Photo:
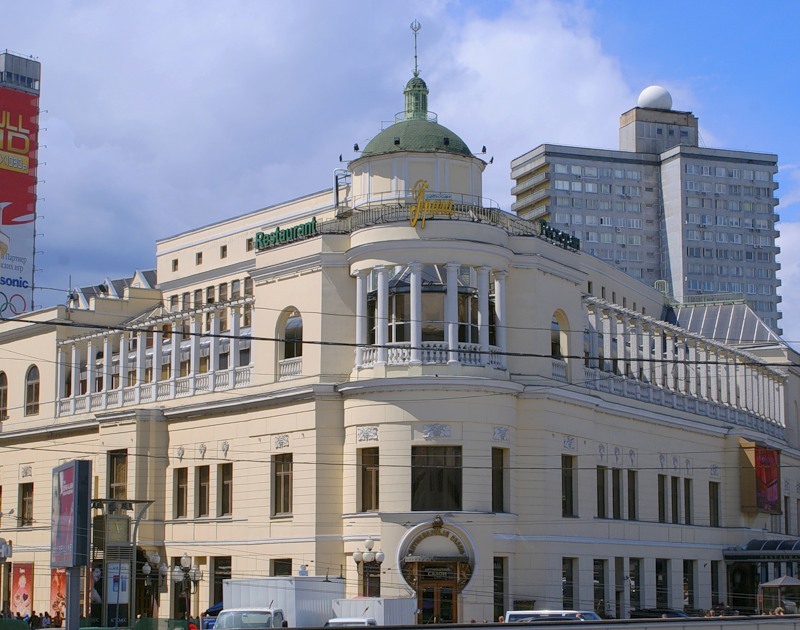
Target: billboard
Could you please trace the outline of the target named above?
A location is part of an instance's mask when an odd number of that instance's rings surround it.
[[[74,460],[53,469],[52,486],[51,553],[51,568],[86,566],[89,560],[89,539],[91,472],[91,462],[86,460]]]
[[[740,473],[741,507],[744,512],[782,514],[780,451],[763,444],[739,438],[740,448]]]
[[[33,608],[33,603],[32,599],[33,591],[33,563],[15,563],[12,565],[11,578],[11,598],[10,609],[12,614],[18,613],[24,618],[27,614],[30,618]]]
[[[0,260],[0,317],[12,317],[32,309],[33,294],[36,184],[39,103],[37,95],[0,85],[0,230],[10,238],[9,250]]]

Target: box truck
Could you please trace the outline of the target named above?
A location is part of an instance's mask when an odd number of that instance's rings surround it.
[[[351,599],[336,599],[333,603],[333,608],[336,618],[374,618],[378,625],[416,625],[417,601],[415,597],[396,598],[384,597],[360,597]]]
[[[343,580],[307,576],[287,577],[270,577],[230,579],[223,580],[223,611],[247,609],[269,613],[273,621],[280,619],[286,621],[290,627],[322,627],[326,621],[334,615],[333,601],[344,597],[345,585]],[[279,627],[271,623],[269,627]],[[273,615],[273,611],[280,613]]]

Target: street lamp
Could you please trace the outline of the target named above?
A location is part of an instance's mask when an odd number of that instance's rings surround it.
[[[180,560],[180,564],[173,567],[172,574],[172,580],[176,586],[181,585],[182,591],[186,599],[186,615],[189,616],[190,612],[190,596],[197,592],[197,585],[202,579],[202,573],[197,566],[192,564],[188,554],[184,553]]]
[[[366,551],[362,552],[358,547],[353,554],[353,559],[356,563],[357,567],[357,572],[359,568],[365,581],[364,595],[368,596],[372,596],[370,589],[370,577],[373,572],[379,575],[381,565],[385,558],[385,554],[380,550],[373,552],[374,542],[369,536],[363,543]],[[380,580],[378,580],[378,587],[375,596],[380,596]]]
[[[156,550],[147,555],[147,559],[142,568],[142,573],[145,577],[147,590],[150,600],[150,615],[152,618],[153,612],[153,605],[158,602],[158,594],[165,583],[168,570],[166,563],[162,562],[160,556]],[[157,581],[155,591],[152,590],[151,581],[154,577]],[[153,575],[151,579],[151,572]]]

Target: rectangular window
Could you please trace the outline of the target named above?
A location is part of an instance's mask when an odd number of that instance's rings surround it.
[[[642,607],[642,558],[631,558],[628,562],[628,584],[631,590],[631,610],[637,610]]]
[[[692,493],[692,480],[687,478],[688,479],[684,479],[684,494],[683,498],[684,508],[684,522],[687,526],[692,524],[692,518],[693,514],[692,505],[693,498]]]
[[[668,608],[670,599],[669,564],[669,560],[656,558],[656,606],[660,608]]]
[[[173,272],[177,272],[179,267],[178,259],[172,259],[171,263],[171,267]]]
[[[492,511],[496,513],[502,513],[507,511],[506,499],[507,473],[507,449],[499,448],[492,448]]]
[[[576,475],[577,457],[568,455],[561,455],[561,462],[562,494],[562,517],[577,517],[576,494],[576,490],[575,486],[576,480]]]
[[[720,509],[721,503],[720,490],[720,486],[719,482],[709,481],[709,516],[710,520],[709,525],[712,527],[720,527]]]
[[[19,491],[18,510],[19,516],[18,523],[20,527],[27,527],[33,525],[33,511],[34,485],[31,481],[30,483],[23,483],[19,485]]]
[[[710,565],[711,569],[711,596],[712,606],[715,606],[721,602],[720,595],[720,568],[721,564],[720,561],[711,561]]]
[[[254,250],[254,239],[255,238],[251,237],[246,239],[246,252],[249,252]]]
[[[496,556],[493,560],[493,618],[496,619],[504,615],[507,608],[506,604],[507,582],[507,558]]]
[[[232,577],[231,566],[231,556],[212,557],[212,569],[213,573],[212,582],[212,601],[221,603],[223,595],[223,581]]]
[[[661,523],[667,523],[667,479],[666,475],[658,474],[658,521]]]
[[[790,521],[791,523],[790,514],[790,499],[788,496],[784,496],[784,500],[783,501],[784,505],[783,510],[784,523],[784,527],[783,534],[790,534]]]
[[[275,559],[271,561],[271,576],[292,576],[292,559]]]
[[[272,512],[273,516],[283,516],[292,514],[292,494],[293,472],[293,455],[289,452],[288,454],[274,455],[272,459],[273,507]]]
[[[593,563],[594,605],[595,612],[605,618],[610,610],[606,610],[606,604],[607,600],[606,593],[606,586],[607,582],[606,577],[607,561],[602,559],[594,559]]]
[[[201,252],[197,252],[196,255],[196,265],[201,265],[203,261],[203,253]]]
[[[461,446],[413,446],[412,451],[412,488],[411,505],[413,511],[442,510],[462,510],[462,457]]]
[[[638,486],[637,471],[633,470],[627,470],[627,516],[628,520],[638,520]]]
[[[597,507],[596,514],[597,518],[607,518],[607,468],[604,466],[597,466],[596,475],[596,493]]]
[[[217,494],[218,498],[217,503],[218,508],[217,512],[219,516],[232,515],[233,481],[233,463],[218,464],[217,475]]]
[[[108,499],[127,499],[127,450],[123,450],[109,451],[108,456]]]
[[[196,498],[196,517],[208,517],[210,513],[210,467],[207,465],[196,467],[195,472]]]
[[[220,248],[220,259],[224,259],[227,258],[228,250],[228,249],[227,245],[221,245]]]
[[[568,558],[562,558],[562,609],[567,610],[575,609],[576,595],[575,581],[577,574],[577,558]]]
[[[671,477],[671,522],[674,524],[678,524],[680,520],[680,477]]]
[[[187,518],[188,488],[188,468],[182,467],[174,470],[174,518]]]
[[[622,519],[622,470],[618,468],[612,468],[612,519]]]
[[[379,509],[379,448],[373,448],[359,449],[361,480],[361,502],[360,511],[364,512],[371,511],[375,511]]]

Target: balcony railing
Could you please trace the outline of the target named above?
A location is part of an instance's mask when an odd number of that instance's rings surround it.
[[[500,350],[498,346],[490,346],[488,354],[482,352],[480,344],[466,343],[459,343],[457,353],[457,359],[460,364],[472,366],[487,366],[502,369],[502,364]],[[448,343],[443,341],[427,341],[421,343],[420,352],[420,360],[423,365],[445,365],[449,362],[450,352]],[[411,342],[400,342],[387,345],[387,365],[408,365],[411,361]],[[363,348],[362,367],[369,368],[374,367],[378,360],[378,348],[373,346]]]

